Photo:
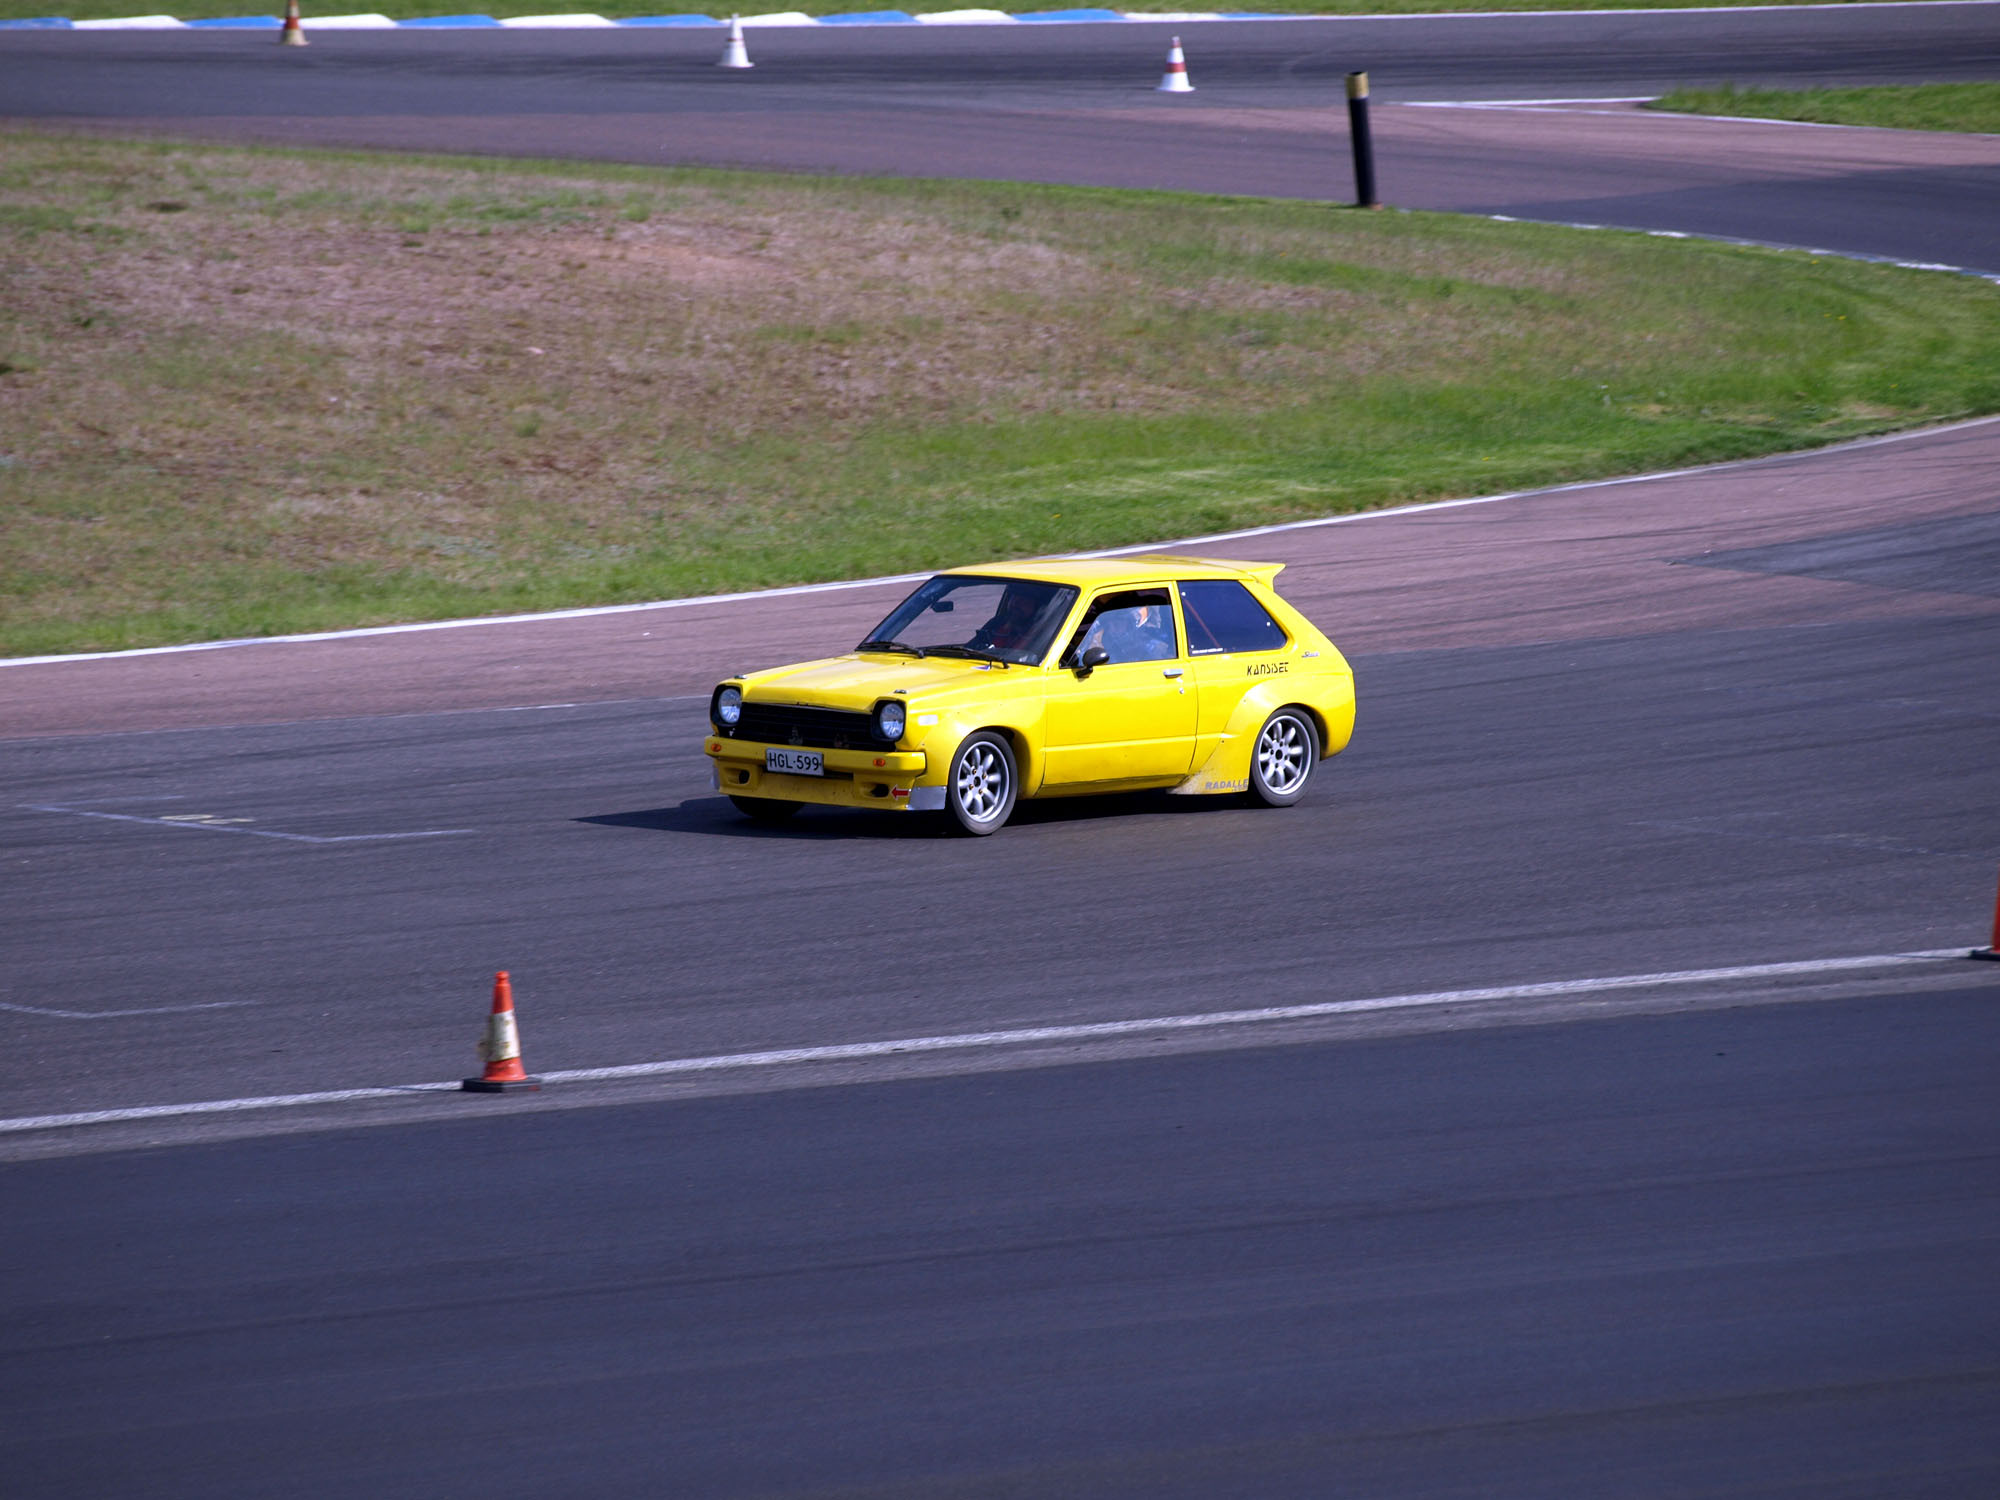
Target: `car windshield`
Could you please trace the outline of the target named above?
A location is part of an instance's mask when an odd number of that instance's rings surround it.
[[[939,575],[922,585],[865,638],[858,649],[976,658],[1031,666],[1043,660],[1077,596],[1076,588],[1037,581],[969,575]]]

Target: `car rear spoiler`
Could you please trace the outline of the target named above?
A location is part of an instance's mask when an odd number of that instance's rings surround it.
[[[1259,579],[1268,586],[1273,586],[1274,577],[1288,565],[1282,562],[1250,562],[1202,556],[1167,554],[1146,554],[1131,561],[1175,565],[1192,564],[1236,571]]]

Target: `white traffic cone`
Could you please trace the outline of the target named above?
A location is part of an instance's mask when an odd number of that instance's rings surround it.
[[[747,55],[740,18],[732,16],[725,52],[716,65],[724,68],[747,69],[754,66]]]
[[[300,46],[308,45],[303,33],[297,0],[288,0],[281,30],[280,41],[281,45]]]
[[[1193,92],[1194,88],[1189,78],[1180,39],[1176,36],[1172,40],[1165,73],[1156,90],[1160,92],[1182,93]]]

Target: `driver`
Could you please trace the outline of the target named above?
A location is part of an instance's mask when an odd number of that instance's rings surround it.
[[[993,616],[974,633],[968,645],[975,647],[1019,651],[1029,646],[1038,611],[1036,599],[1026,591],[1012,588],[1005,590]]]
[[[1106,611],[1094,627],[1085,644],[1103,644],[1113,663],[1172,659],[1176,654],[1176,642],[1169,606],[1157,601]]]

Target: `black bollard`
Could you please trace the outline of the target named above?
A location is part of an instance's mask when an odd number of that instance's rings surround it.
[[[1368,117],[1368,79],[1365,71],[1348,73],[1346,83],[1356,186],[1357,206],[1372,209],[1381,207],[1377,195],[1372,148]]]

